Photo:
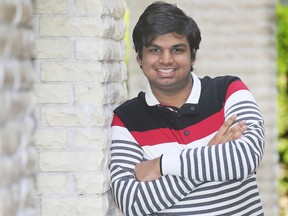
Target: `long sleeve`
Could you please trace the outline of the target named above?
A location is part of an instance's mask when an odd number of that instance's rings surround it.
[[[246,120],[247,129],[241,139],[213,146],[205,146],[196,148],[186,149],[179,154],[175,154],[163,155],[162,162],[162,170],[164,174],[167,174],[179,176],[195,181],[205,182],[210,181],[244,180],[255,172],[262,158],[264,147],[264,124],[262,116],[254,99],[254,98],[248,89],[235,90],[230,89],[230,93],[228,92],[224,107],[225,120],[233,114],[237,114],[237,121]],[[237,81],[242,85],[244,85],[241,81]]]
[[[110,163],[111,179],[111,186],[115,201],[124,214],[129,216],[133,215],[137,216],[146,215],[166,209],[183,199],[197,184],[195,181],[187,180],[177,176],[166,175],[157,180],[149,182],[138,182],[133,174],[136,164],[143,161],[143,149],[139,146],[130,133],[121,123],[117,116],[115,114],[112,129],[111,161]]]
[[[145,94],[139,94],[137,98],[127,101],[115,110],[112,126],[112,138],[110,167],[111,175],[111,188],[116,204],[126,216],[159,215],[175,215],[181,213],[185,215],[222,215],[249,214],[256,211],[261,216],[262,209],[255,174],[263,155],[264,147],[264,130],[263,119],[254,98],[242,81],[234,77],[222,77],[215,79],[205,78],[197,85],[197,76],[195,80],[191,100],[187,102],[182,115],[159,106],[146,104]],[[237,122],[246,119],[247,129],[244,135],[240,139],[225,143],[207,147],[208,142],[215,134],[224,121],[233,114],[237,114]],[[162,177],[154,181],[146,182],[138,182],[134,175],[135,165],[145,160],[149,160],[160,156],[162,153]],[[190,111],[185,108],[192,107],[196,103],[199,110]]]

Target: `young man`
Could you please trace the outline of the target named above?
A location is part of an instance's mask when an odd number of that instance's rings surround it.
[[[263,119],[254,99],[247,87],[239,78],[230,76],[218,77],[213,79],[209,77],[199,78],[192,72],[196,54],[201,38],[199,29],[196,23],[181,10],[173,5],[162,2],[155,2],[146,8],[135,27],[133,33],[133,38],[138,62],[149,82],[146,93],[142,92],[135,98],[119,106],[114,112],[114,117],[112,125],[112,138],[110,170],[111,174],[111,187],[117,204],[124,214],[129,216],[154,215],[176,216],[181,215],[263,215],[263,212],[256,181],[256,170],[261,160],[264,147],[264,132]]]

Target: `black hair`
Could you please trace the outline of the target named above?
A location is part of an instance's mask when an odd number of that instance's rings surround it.
[[[185,14],[182,10],[175,5],[159,1],[156,1],[147,7],[140,17],[134,29],[132,34],[135,51],[136,51],[140,59],[142,58],[142,54],[143,46],[148,47],[154,39],[158,36],[168,33],[174,32],[181,35],[186,35],[188,41],[190,46],[191,54],[191,58],[195,60],[196,51],[199,47],[201,39],[201,35],[200,30],[197,25],[195,21],[190,17]],[[192,50],[195,49],[195,52]]]

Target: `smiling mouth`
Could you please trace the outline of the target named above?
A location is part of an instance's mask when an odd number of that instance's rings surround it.
[[[176,69],[174,68],[157,68],[156,71],[160,77],[167,78],[174,76]]]
[[[156,69],[157,72],[166,73],[170,73],[175,71],[175,69],[173,68],[160,68]]]
[[[169,67],[165,68],[164,67],[162,68],[156,68],[156,71],[159,73],[166,74],[170,74],[175,72],[176,70],[176,68],[172,67],[167,68]]]

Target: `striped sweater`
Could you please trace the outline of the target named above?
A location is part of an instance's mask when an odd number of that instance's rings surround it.
[[[230,76],[217,77],[213,79],[209,77],[199,78],[193,72],[193,85],[191,93],[187,101],[181,108],[176,110],[165,106],[161,106],[153,94],[149,86],[146,93],[141,92],[137,97],[124,103],[115,109],[112,125],[112,137],[110,169],[111,173],[111,187],[116,203],[125,215],[130,216],[155,215],[175,216],[184,215],[263,215],[263,211],[256,180],[256,170],[262,158],[264,147],[264,128],[262,116],[252,95],[246,86],[239,78]],[[247,129],[240,139],[217,145],[209,146],[207,145],[223,123],[228,118],[233,114],[237,114],[237,121],[246,120]],[[162,156],[162,177],[154,181],[146,182],[139,182],[135,179],[134,172],[135,165],[143,161]]]

